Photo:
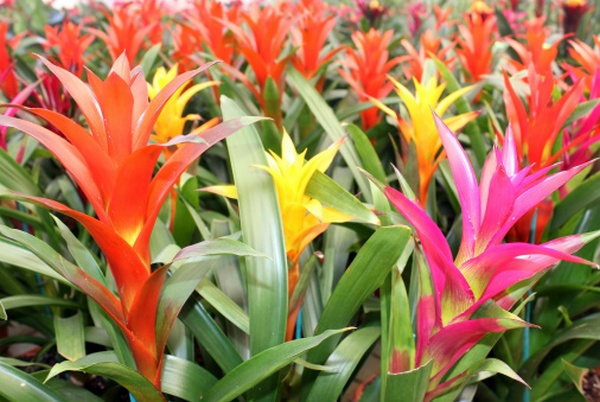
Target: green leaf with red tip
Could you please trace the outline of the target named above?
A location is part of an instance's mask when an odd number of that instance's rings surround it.
[[[89,295],[101,305],[117,321],[124,322],[120,303],[115,296],[97,281],[80,268],[67,261],[47,244],[43,241],[25,232],[0,225],[0,234],[5,237],[12,240],[26,248],[32,252],[45,263],[67,279],[85,293]]]
[[[385,394],[381,399],[386,402],[393,402],[398,400],[398,396],[402,394],[402,400],[408,402],[423,402],[429,383],[432,367],[433,369],[433,360],[429,362],[410,371],[406,371],[401,373],[388,373],[388,381]]]

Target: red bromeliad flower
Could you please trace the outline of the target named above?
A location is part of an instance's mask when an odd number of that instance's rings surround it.
[[[9,31],[10,27],[7,23],[0,21],[0,89],[8,99],[13,99],[19,92],[19,86],[12,57],[9,50],[13,49],[17,46],[24,34],[24,33],[14,36],[10,39]]]
[[[149,103],[147,85],[141,68],[130,69],[125,55],[121,55],[112,67],[104,82],[88,70],[88,85],[71,73],[42,59],[47,68],[58,77],[78,105],[86,121],[85,127],[68,117],[55,112],[39,108],[26,109],[59,129],[64,137],[34,123],[10,117],[0,116],[0,124],[16,128],[29,134],[52,152],[77,183],[93,207],[97,219],[49,199],[23,196],[26,200],[41,204],[77,220],[89,231],[105,255],[116,285],[116,296],[109,288],[81,270],[68,274],[68,279],[98,303],[120,327],[134,356],[138,371],[159,389],[164,347],[177,312],[168,312],[169,319],[157,325],[157,309],[161,288],[167,273],[167,265],[151,272],[149,246],[150,235],[162,204],[177,180],[191,162],[212,145],[241,128],[241,120],[231,120],[203,132],[201,136],[178,137],[165,144],[147,144],[153,128],[163,108],[173,93],[208,66],[179,75],[168,84]],[[155,174],[155,167],[164,147],[181,145]]]
[[[509,293],[509,288],[544,271],[557,262],[564,260],[595,265],[571,255],[598,234],[569,236],[538,245],[523,243],[501,243],[504,237],[517,220],[583,169],[587,164],[547,176],[550,167],[534,173],[530,166],[519,169],[517,150],[510,127],[507,131],[502,149],[495,147],[485,161],[479,183],[466,153],[455,136],[436,115],[436,123],[455,181],[462,212],[462,238],[457,257],[453,258],[448,242],[438,227],[419,204],[391,187],[385,187],[385,193],[389,200],[415,228],[430,269],[434,289],[423,294],[417,306],[417,338],[414,364],[408,367],[400,366],[401,370],[408,370],[426,363],[430,359],[434,360],[427,400],[441,393],[452,385],[453,378],[440,384],[444,375],[456,361],[488,332],[501,332],[524,324],[514,317],[508,320],[495,316],[487,318],[473,318],[474,313],[492,300],[501,309],[511,309],[517,300]]]
[[[67,21],[59,26],[45,26],[46,40],[42,43],[46,51],[55,50],[56,57],[48,58],[54,63],[70,71],[80,78],[86,61],[84,54],[95,38],[93,34],[82,35],[82,25],[77,25],[70,21]]]
[[[553,97],[555,83],[553,74],[549,71],[543,76],[530,65],[528,72],[529,95],[527,97],[527,110],[515,90],[505,71],[504,76],[505,87],[504,98],[507,116],[513,130],[518,154],[518,159],[523,165],[530,164],[534,170],[542,169],[553,164],[562,155],[576,145],[575,143],[552,154],[553,147],[565,123],[580,102],[583,94],[583,81],[579,81],[556,101]]]
[[[467,75],[466,79],[470,82],[476,82],[482,79],[483,75],[491,73],[492,69],[492,47],[497,38],[497,25],[495,16],[475,12],[465,15],[465,24],[458,25],[458,29],[460,34],[456,39],[457,46],[456,51],[458,57]]]
[[[401,40],[401,44],[409,54],[401,56],[402,62],[407,62],[408,66],[403,68],[404,74],[407,80],[414,78],[419,82],[422,82],[424,68],[426,60],[435,58],[441,61],[451,69],[454,61],[454,57],[448,57],[449,51],[454,48],[455,43],[451,43],[443,47],[441,45],[441,39],[435,35],[431,29],[427,29],[419,38],[420,42],[420,47],[418,51],[415,48],[409,41],[405,39]]]
[[[381,99],[387,96],[394,87],[393,82],[387,80],[387,76],[391,69],[403,61],[399,56],[390,60],[387,48],[393,36],[393,30],[388,30],[383,33],[372,28],[366,33],[357,30],[351,35],[356,49],[347,48],[346,57],[339,62],[347,69],[339,69],[339,73],[358,94],[360,101],[366,101],[372,98]],[[362,128],[367,131],[381,120],[376,106],[361,112]]]
[[[257,99],[267,116],[273,118],[278,126],[281,127],[281,112],[278,105],[268,105],[265,92],[268,79],[272,79],[279,93],[279,102],[283,94],[285,82],[283,78],[285,68],[289,57],[282,57],[288,32],[291,25],[291,21],[286,12],[272,5],[268,4],[262,9],[258,3],[251,3],[248,10],[241,13],[241,19],[246,24],[247,30],[229,21],[223,22],[232,31],[236,39],[236,49],[242,54],[254,73],[254,77],[258,86],[257,88],[245,75],[238,71],[235,76],[248,87]]]
[[[303,0],[296,5],[295,15],[299,15],[297,22],[291,28],[291,39],[292,43],[297,50],[292,57],[291,61],[296,69],[309,81],[323,71],[324,65],[330,61],[336,53],[342,50],[342,47],[334,48],[324,55],[321,55],[329,34],[334,27],[337,21],[334,15],[327,13],[327,9],[321,0]],[[317,84],[317,89],[321,89],[323,84],[322,78]]]
[[[600,70],[600,36],[597,35],[593,37],[595,46],[593,47],[582,41],[577,39],[569,41],[568,54],[577,64],[576,67],[565,62],[561,66],[573,76],[577,78],[585,80],[585,88],[588,93],[594,91],[594,86],[600,86],[600,81],[594,81],[595,73]]]
[[[564,37],[562,37],[550,44],[547,43],[550,33],[549,29],[544,27],[545,17],[538,17],[527,22],[526,45],[512,38],[506,38],[507,43],[512,47],[521,60],[509,59],[510,65],[514,68],[513,72],[529,69],[529,65],[533,65],[535,71],[541,74],[547,72],[551,72],[552,64],[556,59],[560,43]]]
[[[234,2],[226,6],[223,2],[204,0],[200,0],[193,3],[192,8],[186,18],[187,24],[186,26],[193,35],[194,40],[199,44],[195,51],[199,53],[203,51],[202,44],[211,52],[215,59],[220,60],[229,65],[233,65],[236,52],[235,45],[236,41],[233,35],[228,29],[225,22],[227,22],[237,26],[241,24],[240,14],[241,8],[240,4]],[[180,39],[184,42],[187,38],[183,37]],[[181,49],[181,45],[178,45],[177,49]]]
[[[113,7],[112,14],[104,12],[109,24],[105,25],[103,30],[89,28],[88,30],[104,41],[108,49],[110,55],[114,62],[124,52],[131,66],[140,52],[145,46],[144,42],[148,35],[158,23],[156,21],[142,27],[138,16],[130,11],[126,6]]]

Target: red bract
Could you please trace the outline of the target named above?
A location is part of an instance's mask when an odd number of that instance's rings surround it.
[[[203,51],[202,43],[211,52],[216,59],[221,60],[230,65],[233,64],[235,52],[235,38],[228,30],[225,24],[226,21],[236,26],[241,24],[240,15],[240,5],[236,3],[226,6],[222,2],[205,0],[200,0],[193,3],[193,7],[190,12],[186,17],[187,23],[187,31],[193,34],[193,40],[197,42],[198,46],[194,52],[199,53]],[[182,37],[176,47],[181,54],[183,43],[187,38]]]
[[[399,56],[390,60],[387,48],[393,36],[393,30],[382,32],[372,28],[366,33],[356,30],[351,36],[356,49],[347,48],[346,55],[340,62],[345,69],[338,69],[339,73],[357,93],[361,101],[366,101],[371,98],[382,99],[390,93],[394,86],[392,82],[387,80],[387,76],[391,69],[403,61]],[[362,125],[364,130],[369,129],[380,121],[377,107],[373,107],[361,112]]]
[[[81,270],[68,274],[68,279],[98,303],[120,327],[134,356],[138,371],[159,389],[163,352],[168,334],[177,314],[157,326],[157,308],[162,285],[167,274],[167,265],[152,272],[150,265],[149,240],[161,206],[179,177],[189,164],[213,144],[242,127],[240,120],[231,120],[203,132],[201,136],[178,137],[165,144],[148,144],[152,129],[161,111],[173,93],[208,66],[179,75],[168,84],[149,103],[146,80],[140,67],[131,70],[125,55],[121,55],[112,67],[104,82],[88,70],[88,85],[68,71],[43,59],[43,63],[57,76],[78,105],[89,129],[78,124],[70,118],[50,110],[36,108],[28,110],[47,121],[62,133],[64,137],[29,121],[0,116],[0,124],[16,128],[29,134],[52,152],[77,183],[93,207],[97,218],[91,217],[52,200],[25,196],[27,200],[41,204],[76,219],[87,228],[105,255],[116,285],[117,296],[108,288]],[[179,144],[180,148],[154,173],[156,164],[164,146],[175,146]]]
[[[7,23],[0,21],[0,90],[10,99],[14,98],[19,93],[19,87],[17,77],[15,72],[13,59],[9,50],[15,48],[24,34],[17,35],[10,38],[9,31],[9,26]]]
[[[465,24],[458,25],[460,35],[456,39],[457,45],[456,52],[461,63],[466,73],[466,79],[470,82],[476,82],[482,79],[483,75],[491,73],[492,69],[492,48],[497,36],[497,25],[495,16],[488,14],[485,18],[479,13],[472,13],[469,15],[465,14]]]
[[[104,25],[104,31],[90,28],[88,30],[104,41],[108,49],[110,55],[114,62],[121,54],[125,53],[129,64],[132,65],[141,50],[145,47],[144,42],[148,35],[154,28],[157,23],[156,21],[142,26],[139,22],[139,17],[128,10],[127,6],[114,7],[112,14],[104,13],[109,23]]]
[[[507,116],[514,132],[519,161],[525,164],[531,164],[533,169],[537,170],[552,165],[561,155],[570,150],[564,148],[553,154],[553,147],[565,123],[574,111],[583,96],[583,81],[578,82],[558,99],[554,100],[553,93],[555,86],[555,80],[550,70],[543,76],[530,65],[528,72],[528,78],[529,94],[526,101],[527,109],[517,94],[505,71],[504,76],[505,87],[504,98]]]
[[[255,82],[251,81],[246,75],[236,70],[231,70],[235,77],[245,84],[259,102],[264,113],[269,117],[273,118],[276,125],[281,129],[282,119],[280,105],[285,86],[284,73],[289,57],[283,55],[287,35],[292,22],[285,9],[281,9],[269,4],[262,8],[258,3],[251,3],[248,10],[241,12],[241,18],[247,29],[228,21],[223,22],[229,28],[236,38],[236,50],[240,52],[253,71]],[[274,87],[268,88],[267,84],[268,80],[272,80]],[[273,93],[272,89],[277,89],[277,96]]]
[[[520,61],[510,58],[509,62],[514,69],[514,72],[525,70],[532,64],[535,71],[541,74],[551,71],[552,64],[557,56],[559,46],[564,36],[550,44],[547,43],[550,30],[544,27],[545,17],[538,17],[527,22],[526,45],[514,39],[506,38],[506,40],[519,57]]]
[[[81,77],[86,60],[84,56],[88,47],[91,45],[95,38],[93,34],[82,35],[82,25],[77,25],[70,21],[67,21],[59,26],[45,26],[46,40],[42,43],[46,52],[54,50],[56,57],[49,57],[52,62],[75,74],[76,76]]]
[[[600,82],[596,81],[594,86],[594,74],[600,69],[600,36],[593,36],[595,47],[592,47],[586,43],[577,39],[569,41],[568,54],[576,63],[576,65],[571,65],[566,63],[562,63],[562,67],[566,70],[573,76],[585,80],[586,91],[590,92],[595,89],[592,88],[600,86]]]
[[[401,44],[409,54],[401,57],[402,62],[407,62],[409,66],[403,67],[404,75],[408,81],[414,77],[418,82],[422,82],[424,67],[426,60],[435,58],[441,61],[451,69],[454,61],[454,57],[448,57],[448,53],[455,45],[455,43],[451,43],[441,48],[441,39],[435,36],[432,30],[428,29],[420,37],[420,46],[418,52],[415,48],[407,39],[402,39]]]
[[[330,61],[337,52],[343,49],[338,47],[321,56],[323,50],[329,34],[335,26],[337,19],[332,15],[328,15],[326,7],[321,0],[304,0],[296,5],[296,10],[295,14],[299,16],[297,23],[291,27],[291,37],[292,43],[297,49],[291,60],[295,68],[308,80],[310,80],[323,70],[323,66]],[[322,79],[320,85],[316,85],[319,90],[322,85]]]

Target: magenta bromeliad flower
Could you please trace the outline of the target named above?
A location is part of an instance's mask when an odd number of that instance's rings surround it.
[[[502,243],[504,237],[518,219],[586,167],[589,163],[548,175],[553,166],[533,172],[530,165],[520,170],[512,130],[508,128],[502,149],[496,145],[486,160],[478,184],[472,165],[457,138],[438,116],[434,115],[437,128],[447,155],[455,181],[462,212],[463,223],[461,244],[457,256],[453,258],[448,242],[439,228],[419,204],[391,187],[385,187],[385,194],[390,201],[415,228],[431,272],[433,287],[430,293],[422,290],[417,311],[418,316],[415,360],[411,367],[418,367],[433,358],[434,364],[429,391],[435,394],[439,391],[440,381],[453,364],[488,332],[502,332],[507,329],[527,325],[516,318],[473,318],[473,314],[488,301],[494,301],[500,308],[508,310],[517,302],[509,293],[510,287],[543,271],[562,260],[595,265],[578,257],[571,255],[599,233],[567,236],[539,245],[523,243]],[[456,338],[456,334],[461,334],[454,342],[449,342],[447,337]]]

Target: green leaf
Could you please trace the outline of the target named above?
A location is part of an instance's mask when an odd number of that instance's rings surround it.
[[[215,384],[205,396],[204,401],[211,402],[228,402],[261,383],[264,380],[281,369],[290,364],[297,358],[322,342],[331,336],[338,335],[348,329],[326,331],[319,335],[314,337],[298,339],[278,345],[257,354],[248,360],[238,366]]]
[[[325,174],[317,170],[312,177],[306,189],[307,195],[318,200],[325,206],[330,207],[367,223],[378,225],[379,220],[372,210],[371,210],[341,186]]]
[[[347,326],[366,299],[382,284],[385,278],[401,256],[410,238],[411,230],[405,226],[390,226],[380,228],[372,235],[362,247],[336,286],[324,309],[314,334],[319,334],[326,330],[340,328]],[[333,336],[309,353],[307,360],[312,363],[322,364],[334,350],[340,336]],[[309,377],[315,374],[306,374],[311,371],[305,371],[305,375]]]
[[[375,178],[381,182],[387,185],[387,178],[385,172],[378,155],[367,135],[357,126],[353,124],[349,124],[347,127],[349,133],[355,145],[355,147],[362,162],[363,168]]]
[[[142,59],[140,64],[143,72],[146,77],[150,77],[153,71],[153,67],[159,52],[162,43],[157,43],[149,49],[144,52]]]
[[[581,103],[577,105],[575,109],[564,124],[563,127],[569,126],[576,121],[581,118],[585,116],[594,108],[600,103],[600,99],[596,98]]]
[[[183,399],[187,401],[198,401],[202,399],[204,394],[217,382],[217,378],[202,367],[190,361],[170,355],[165,355],[162,372],[161,381],[161,387],[163,392]]]
[[[226,238],[220,238],[207,240],[201,242],[184,248],[175,255],[172,261],[191,260],[210,256],[225,255],[231,255],[262,258],[268,258],[267,255],[257,251],[248,245],[238,241]]]
[[[203,298],[230,322],[247,334],[249,333],[249,320],[248,316],[241,307],[240,307],[220,289],[207,278],[203,278],[198,286],[196,290]]]
[[[0,360],[0,382],[3,386],[0,386],[0,397],[7,401],[32,402],[69,402],[63,397],[57,392],[46,386],[41,382],[30,375]]]
[[[54,314],[54,326],[58,351],[62,356],[71,361],[84,357],[86,353],[85,348],[85,341],[83,317],[79,310],[77,313],[67,318],[62,318]]]
[[[234,347],[229,338],[225,335],[221,329],[199,301],[192,299],[185,304],[179,316],[189,330],[225,373],[229,372],[243,362],[239,354]]]
[[[249,125],[226,139],[234,178],[237,190],[243,240],[254,249],[270,257],[268,259],[251,257],[245,259],[248,297],[248,309],[250,324],[250,352],[253,356],[271,347],[284,342],[288,309],[288,273],[285,241],[275,186],[269,174],[259,169],[249,169],[249,165],[267,165],[265,153],[257,130]],[[255,392],[266,396],[266,400],[275,400],[277,396],[276,388],[280,385],[275,377],[267,383],[256,387]],[[225,120],[237,117],[243,114],[239,107],[230,99],[222,96],[221,103]]]
[[[553,232],[562,226],[574,216],[581,211],[597,204],[600,197],[600,173],[598,173],[586,180],[574,189],[563,199],[556,205],[550,226],[550,232]]]
[[[576,366],[563,359],[561,359],[562,364],[565,372],[573,382],[580,394],[584,395],[582,384],[584,377],[590,370],[586,368]]]
[[[80,268],[87,272],[91,276],[99,282],[106,286],[107,284],[105,276],[94,258],[87,248],[76,238],[68,227],[59,219],[53,216],[54,220],[67,244],[69,251]]]
[[[385,393],[382,400],[388,402],[392,402],[397,401],[398,395],[402,395],[403,401],[410,402],[419,402],[423,401],[429,384],[430,374],[433,367],[433,360],[431,360],[424,365],[410,371],[394,374],[388,372],[388,381]]]
[[[10,296],[0,299],[0,303],[3,305],[5,310],[8,310],[17,308],[39,306],[39,307],[54,306],[73,308],[77,308],[81,306],[74,301],[61,298],[41,295],[27,294],[21,295]]]
[[[539,366],[541,362],[553,348],[564,342],[575,339],[579,339],[600,340],[600,314],[595,314],[575,322],[574,324],[563,331],[551,342],[531,356],[525,364],[523,370],[524,373],[529,373],[533,372],[534,368]]]
[[[297,90],[329,137],[335,141],[345,136],[344,132],[339,121],[331,108],[323,98],[316,90],[297,70],[290,68],[288,71],[288,77]],[[361,191],[365,196],[367,200],[371,201],[370,188],[368,181],[360,172],[358,168],[362,166],[359,156],[354,146],[351,142],[347,141],[341,146],[340,151]]]
[[[164,402],[164,397],[151,383],[135,370],[124,365],[118,362],[118,358],[114,352],[109,351],[90,354],[74,362],[66,361],[54,365],[48,374],[46,381],[66,371],[79,371],[110,378],[129,390],[138,401],[146,401],[150,402],[157,401]]]
[[[336,402],[341,395],[352,374],[366,353],[380,336],[380,328],[377,326],[369,326],[357,330],[348,335],[339,345],[330,356],[325,364],[332,371],[324,371],[319,374],[313,385],[307,398],[307,402],[322,402],[329,401]]]
[[[53,279],[65,284],[71,285],[63,276],[54,270],[47,264],[30,251],[20,246],[6,240],[0,238],[0,260],[4,263],[35,272]],[[0,224],[0,234],[4,234],[4,229],[9,230],[14,230]]]

